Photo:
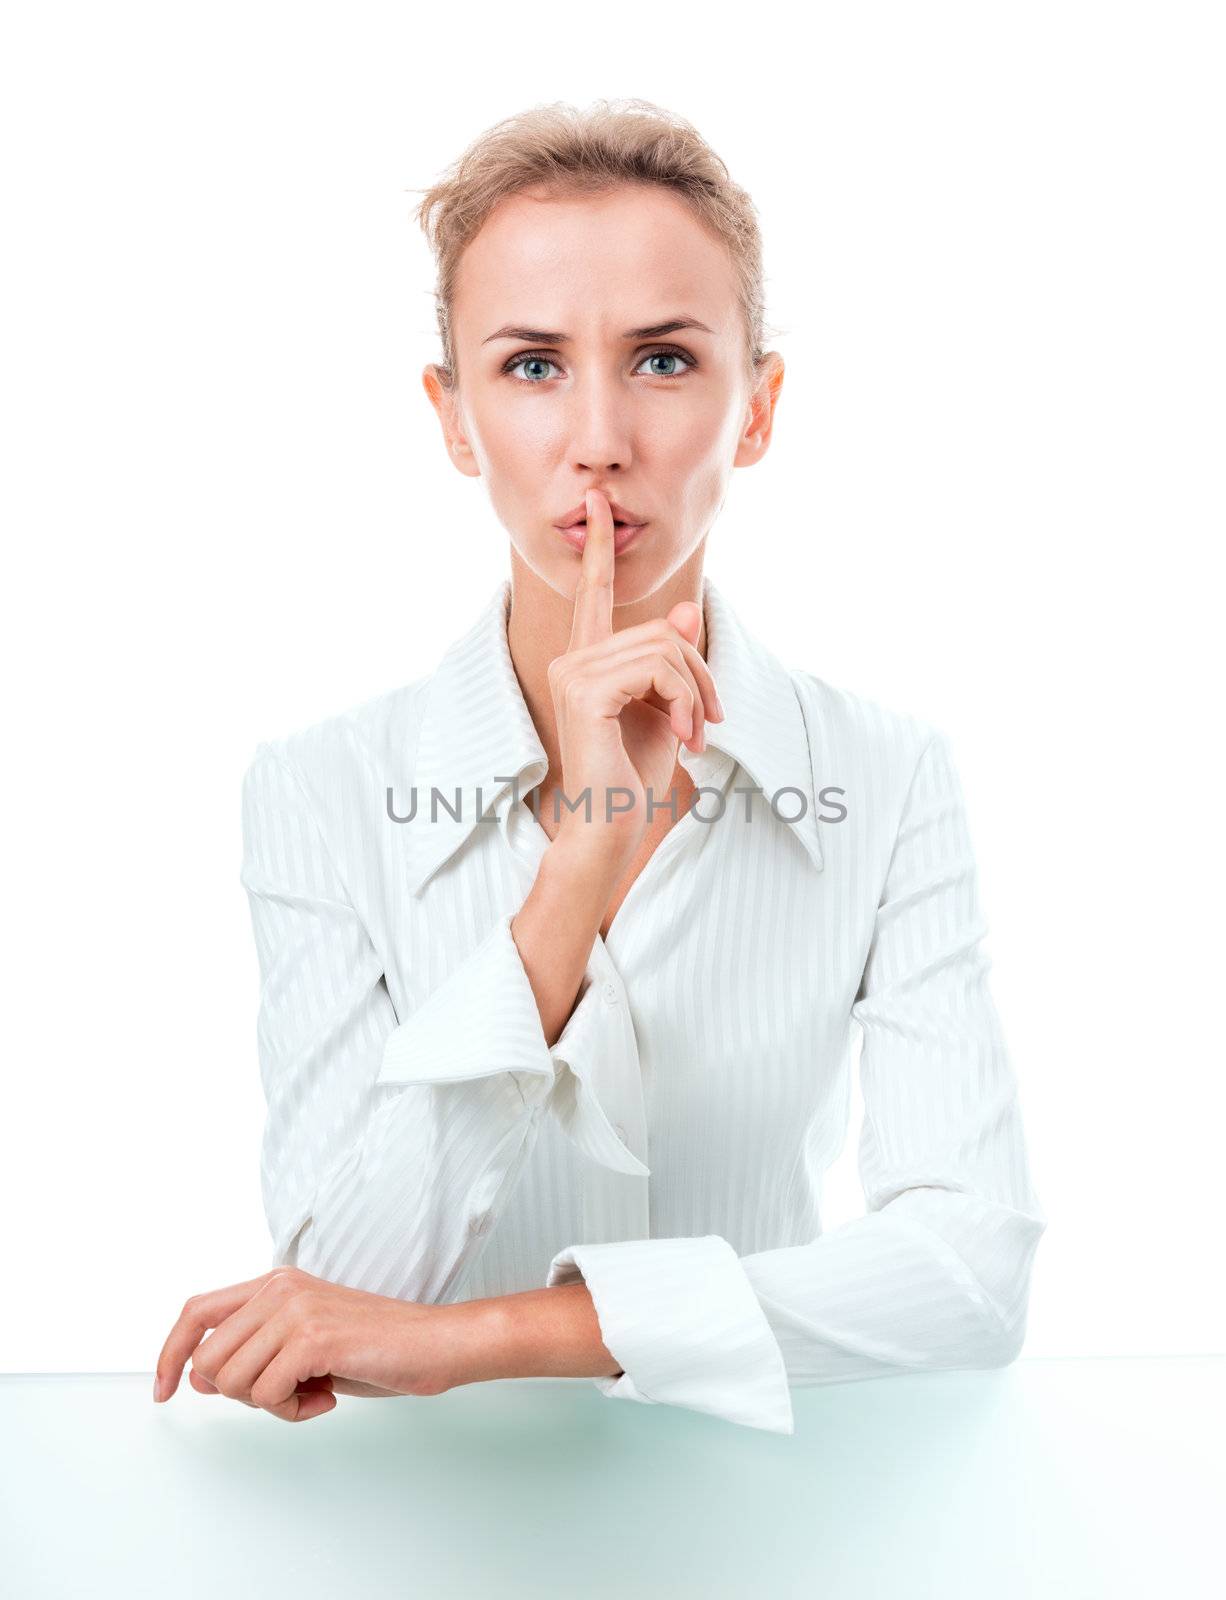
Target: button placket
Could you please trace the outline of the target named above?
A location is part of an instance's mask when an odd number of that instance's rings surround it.
[[[624,991],[617,977],[610,974],[608,952],[598,951],[595,957],[602,971],[601,1049],[594,1076],[613,1132],[623,1146],[646,1163],[647,1155],[639,1061],[630,1015],[624,1002]],[[589,1243],[649,1238],[649,1175],[620,1173],[595,1163],[586,1164],[582,1174],[584,1237]],[[611,990],[617,1001],[610,1005],[605,997]]]
[[[594,1085],[603,1105],[611,1112],[610,1123],[624,1147],[631,1150],[630,1125],[641,1128],[642,1159],[645,1159],[646,1142],[637,1050],[622,983],[603,938],[595,937],[588,967],[591,982],[599,986],[601,1011],[606,1015],[608,1047],[618,1054],[611,1081],[606,1059]],[[593,1242],[649,1238],[649,1208],[648,1177],[617,1172],[594,1161],[583,1160],[581,1170],[583,1228],[585,1239]],[[529,891],[549,839],[527,811],[505,817],[504,840],[522,870],[525,895]]]

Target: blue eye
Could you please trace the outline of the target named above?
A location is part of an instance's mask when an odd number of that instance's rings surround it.
[[[554,364],[548,358],[539,354],[529,353],[529,354],[515,358],[504,366],[503,371],[509,373],[517,366],[531,363],[537,366],[543,365],[550,366]],[[535,378],[519,380],[528,383],[539,381]]]
[[[687,362],[687,370],[693,363],[679,351],[669,350],[661,350],[652,353],[643,359],[651,361],[663,360],[675,362],[681,360]],[[653,376],[669,377],[680,375],[674,372],[657,372],[652,373]]]
[[[531,366],[536,368],[557,366],[544,352],[526,352],[510,359],[502,368],[503,374],[514,375],[515,369],[521,366]],[[679,349],[662,348],[648,353],[640,362],[640,366],[647,361],[660,361],[685,362],[684,372],[698,365],[695,359]],[[534,376],[517,377],[515,381],[524,385],[535,385],[546,381],[547,375],[538,371]],[[681,372],[667,372],[655,371],[646,375],[665,378],[675,378],[681,376]]]

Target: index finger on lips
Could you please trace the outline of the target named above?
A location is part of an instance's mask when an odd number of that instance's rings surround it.
[[[569,651],[597,643],[611,636],[615,563],[614,550],[614,522],[607,498],[600,491],[590,490],[586,494],[587,525],[578,583],[575,593]]]

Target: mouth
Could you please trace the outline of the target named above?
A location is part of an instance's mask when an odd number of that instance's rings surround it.
[[[609,505],[614,521],[615,529],[641,527],[649,521],[634,510],[610,499]],[[555,522],[555,526],[561,531],[577,528],[586,528],[587,518],[586,505],[581,503],[571,509]]]
[[[580,518],[565,524],[558,523],[554,525],[562,532],[586,531],[587,525],[587,518]],[[623,530],[645,526],[645,521],[633,521],[628,519],[614,518],[614,526],[615,532]]]
[[[614,519],[614,554],[619,554],[635,540],[647,525],[646,523],[632,523]],[[587,519],[580,519],[566,526],[555,524],[556,528],[572,547],[582,552],[585,546],[587,535]]]

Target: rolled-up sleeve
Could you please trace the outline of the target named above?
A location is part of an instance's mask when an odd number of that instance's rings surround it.
[[[789,1388],[947,1369],[1000,1367],[1016,1358],[1024,1342],[1033,1258],[1046,1223],[1029,1171],[1017,1086],[988,984],[989,958],[962,792],[945,736],[933,732],[916,761],[886,871],[867,960],[851,1014],[863,1031],[860,1067],[864,1115],[858,1158],[867,1213],[805,1243],[738,1256],[723,1238],[661,1239],[569,1248],[553,1258],[547,1281],[567,1282],[581,1272],[592,1296],[606,1346],[623,1367],[621,1376],[594,1380],[606,1396],[681,1405],[773,1431],[793,1432]]]
[[[378,953],[334,862],[290,759],[278,746],[261,744],[243,779],[243,883],[249,898],[261,980],[256,1038],[267,1109],[261,1167],[262,1198],[273,1242],[273,1265],[293,1264],[333,1282],[432,1304],[448,1297],[499,1218],[534,1143],[537,1124],[561,1066],[546,1041],[533,991],[510,928],[515,912],[501,915],[470,952],[402,1023],[395,1012]],[[579,1061],[596,998],[588,989],[553,1048]]]

